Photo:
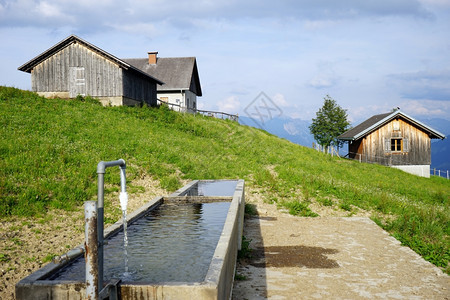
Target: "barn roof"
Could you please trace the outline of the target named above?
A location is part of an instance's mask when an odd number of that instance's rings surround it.
[[[158,57],[156,63],[157,64],[149,64],[148,58],[123,59],[124,61],[145,72],[165,82],[164,86],[158,86],[158,91],[190,90],[198,96],[202,96],[202,92],[198,72],[196,61],[196,57],[176,57],[170,58]]]
[[[162,81],[154,77],[147,73],[143,72],[137,68],[122,60],[109,53],[98,47],[80,38],[75,35],[70,35],[70,36],[58,43],[34,58],[29,61],[18,68],[18,70],[30,73],[34,67],[51,56],[73,43],[78,43],[83,45],[93,51],[118,65],[122,68],[126,70],[131,70],[139,73],[155,81],[159,84],[165,84]]]
[[[432,138],[444,139],[445,135],[435,130],[421,122],[411,117],[397,109],[393,112],[375,115],[351,129],[340,135],[338,139],[346,141],[351,141],[360,139],[384,125],[394,119],[399,117],[404,119],[412,123],[419,128],[428,134]]]

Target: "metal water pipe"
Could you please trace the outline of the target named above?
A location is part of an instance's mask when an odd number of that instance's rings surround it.
[[[97,225],[98,247],[98,289],[101,291],[103,288],[103,277],[104,253],[103,249],[104,241],[104,176],[106,168],[116,166],[120,166],[120,176],[121,186],[120,199],[122,210],[126,209],[127,204],[126,181],[126,172],[125,174],[126,164],[123,159],[118,159],[120,160],[106,162],[102,161],[98,163],[97,167],[98,181],[97,208]]]
[[[99,247],[98,238],[98,218],[97,201],[87,201],[84,203],[85,213],[85,256],[86,266],[85,270],[86,282],[86,300],[97,300],[101,288],[102,287],[98,285],[99,281],[98,277],[99,273],[98,264],[98,245]]]

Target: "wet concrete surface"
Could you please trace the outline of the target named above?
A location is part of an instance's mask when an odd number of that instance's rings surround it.
[[[271,246],[269,247],[257,248],[252,251],[252,258],[249,264],[255,267],[265,268],[266,267],[295,267],[318,268],[338,268],[339,264],[334,260],[328,258],[326,254],[334,254],[338,252],[336,249],[330,249],[318,247],[300,246]]]

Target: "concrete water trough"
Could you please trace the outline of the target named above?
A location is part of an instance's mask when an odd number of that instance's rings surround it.
[[[157,197],[128,216],[128,260],[138,260],[139,267],[130,266],[130,271],[122,275],[112,270],[123,261],[121,247],[118,243],[123,230],[123,222],[119,221],[105,229],[105,258],[104,285],[117,290],[117,299],[230,299],[232,290],[237,253],[241,246],[245,202],[243,180],[195,180],[169,196]],[[61,257],[69,258],[58,262],[52,262],[20,281],[16,286],[16,299],[86,299],[86,291],[84,257],[81,245]],[[154,223],[163,222],[156,218],[165,211],[177,211],[181,214],[194,215],[193,219],[200,227],[192,228],[181,221],[182,227],[172,228],[173,223],[177,223],[177,216],[158,227],[153,228]],[[141,232],[142,226],[149,227],[151,231],[163,230],[163,234],[172,238],[162,251],[152,250],[155,244],[164,244],[164,239],[146,238],[148,233]],[[210,227],[209,220],[219,227],[219,231],[215,232],[216,238],[204,238],[204,232]],[[177,249],[175,262],[165,262],[158,255],[170,257],[164,253]],[[211,250],[195,249],[204,239],[213,241]],[[191,231],[200,231],[200,236],[188,237],[192,245],[180,242],[184,236],[189,235]],[[148,241],[148,244],[141,246],[133,246],[133,231],[140,238],[138,245]],[[142,262],[153,256],[160,263],[154,266]],[[223,217],[208,215],[208,211],[219,211],[224,210]],[[186,254],[200,250],[201,258],[194,254],[192,258],[184,255],[183,250]],[[118,262],[108,262],[109,257],[119,256]],[[142,248],[137,251],[138,258],[134,259],[134,248]],[[214,206],[208,208],[209,203]]]

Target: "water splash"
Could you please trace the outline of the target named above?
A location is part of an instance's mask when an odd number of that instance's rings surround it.
[[[124,238],[123,240],[124,244],[124,272],[125,277],[129,272],[128,261],[128,243],[127,224],[127,214],[126,210],[123,210],[123,220]]]

